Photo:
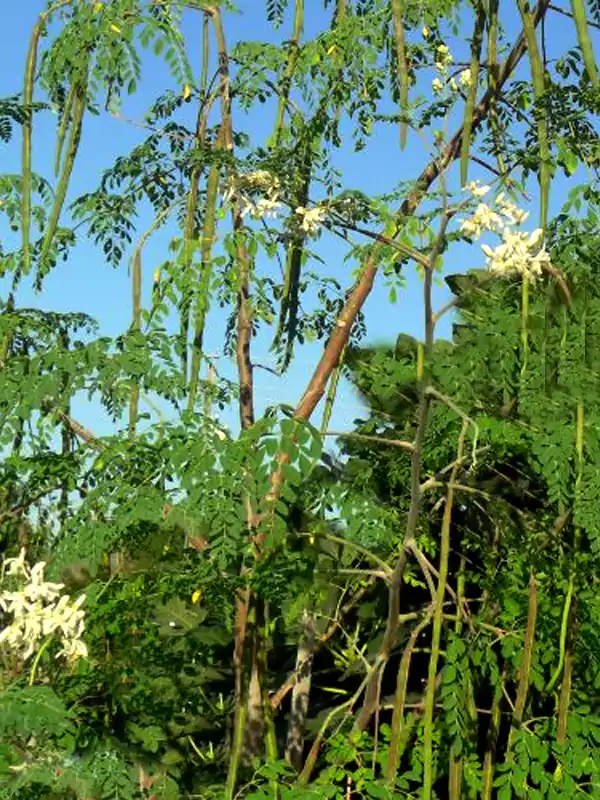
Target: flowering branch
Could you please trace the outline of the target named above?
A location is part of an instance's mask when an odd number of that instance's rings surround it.
[[[62,648],[57,655],[71,662],[87,657],[87,647],[82,639],[85,612],[81,608],[86,596],[81,594],[73,603],[63,592],[64,584],[44,581],[45,562],[40,562],[31,567],[25,561],[26,549],[22,548],[19,557],[4,559],[0,580],[0,587],[6,578],[13,579],[19,586],[14,592],[5,589],[0,592],[0,608],[12,617],[12,622],[0,631],[0,644],[19,655],[24,663],[37,651],[31,673],[30,684],[35,678],[35,673],[41,656],[56,632],[60,634]]]

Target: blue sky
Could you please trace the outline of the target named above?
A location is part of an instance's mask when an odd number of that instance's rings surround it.
[[[19,296],[20,304],[66,311],[84,311],[98,320],[103,334],[114,335],[122,332],[130,325],[131,295],[126,261],[116,270],[104,263],[101,249],[82,241],[66,263],[61,263],[46,281],[42,294],[36,295],[25,285]],[[404,154],[399,151],[397,127],[378,126],[367,149],[357,154],[349,146],[335,155],[335,165],[342,171],[346,187],[360,189],[371,195],[390,191],[400,181],[416,178],[429,159],[427,148],[414,133]],[[85,118],[82,143],[68,199],[96,188],[101,171],[143,139],[146,133],[133,123],[105,115]],[[421,283],[412,270],[395,306],[388,303],[388,292],[381,277],[365,308],[368,330],[367,342],[392,341],[399,332],[422,335]],[[4,12],[3,65],[0,75],[0,97],[21,91],[25,56],[31,29],[45,4],[40,0],[7,3]],[[263,370],[256,370],[257,411],[274,402],[295,405],[318,359],[322,344],[299,347],[295,364],[285,377],[279,380]],[[243,13],[225,15],[225,26],[229,47],[241,39],[282,41],[291,29],[289,14],[282,31],[275,33],[267,21],[262,0],[238,0]],[[143,58],[143,78],[137,95],[126,99],[121,114],[129,120],[141,120],[150,103],[167,87],[178,89],[163,62],[150,54]],[[34,169],[51,179],[57,118],[50,113],[36,115],[34,137]],[[316,248],[327,265],[327,271],[348,287],[353,265],[344,263],[345,248],[336,239],[322,237]],[[273,129],[274,109],[266,104],[243,118],[238,109],[233,125],[250,133],[254,143],[264,142]],[[148,298],[153,271],[167,256],[167,245],[175,230],[167,225],[153,236],[144,251],[145,294]],[[234,365],[222,355],[225,318],[217,309],[210,318],[206,344],[207,352],[221,353],[216,362],[222,374],[234,378]],[[362,408],[350,385],[341,385],[331,427],[347,430]],[[446,274],[481,266],[482,259],[478,245],[453,247],[443,268]],[[571,23],[555,15],[547,25],[546,34],[550,49],[565,50],[573,38]],[[78,401],[73,412],[84,424],[99,434],[107,434],[111,428],[98,406]],[[305,38],[310,38],[329,24],[330,11],[324,12],[320,0],[306,0]],[[20,168],[20,137],[18,133],[8,146],[0,145],[0,172],[18,173]],[[192,64],[200,64],[200,27],[198,16],[186,15],[183,30],[192,49]],[[450,46],[457,60],[464,60],[471,23],[468,16]],[[566,198],[567,181],[559,177],[554,184],[551,209],[556,212]],[[254,346],[254,359],[260,363],[271,363],[267,340],[260,338]],[[519,29],[515,3],[506,20],[509,37],[513,42]],[[442,306],[450,296],[443,286],[435,290],[435,306]],[[223,415],[222,420],[236,428],[237,409]],[[437,334],[448,337],[451,320],[448,316]],[[537,219],[536,191],[532,185],[532,220]],[[151,215],[140,217],[139,234],[151,223]],[[8,240],[6,221],[0,217],[0,238]],[[481,169],[474,168],[471,178],[487,178]],[[450,188],[456,188],[456,169],[449,178]],[[190,109],[190,124],[195,111]]]

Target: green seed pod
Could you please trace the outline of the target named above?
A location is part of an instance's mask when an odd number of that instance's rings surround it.
[[[498,15],[498,0],[489,0],[489,7],[487,11],[488,21],[487,59],[488,77],[488,89],[491,94],[490,99],[488,119],[494,145],[495,154],[499,171],[503,176],[506,172],[506,167],[502,145],[502,132],[497,107],[497,99],[496,95],[498,83],[498,75],[499,69],[497,48],[499,24]]]
[[[30,257],[31,202],[32,180],[31,162],[33,115],[32,108],[35,74],[37,59],[37,50],[42,28],[41,22],[38,22],[33,29],[26,64],[24,84],[23,100],[25,111],[25,115],[22,127],[23,134],[22,147],[22,179],[21,212],[23,263],[22,270],[23,274],[28,274],[30,266]]]
[[[304,20],[304,0],[295,0],[295,11],[292,36],[290,41],[287,61],[283,77],[281,83],[281,91],[278,106],[273,139],[274,143],[278,144],[283,126],[283,122],[286,108],[288,103],[293,78],[297,65],[300,52],[300,39],[302,35]]]
[[[214,162],[207,179],[201,246],[201,267],[200,284],[196,293],[193,335],[193,341],[188,398],[188,410],[193,410],[197,394],[205,328],[210,296],[210,288],[212,277],[212,253],[216,227],[216,210],[221,170],[219,162]],[[215,148],[222,148],[224,136],[220,133]]]
[[[404,24],[405,4],[404,0],[392,0],[392,13],[394,37],[396,49],[397,69],[399,92],[399,104],[401,113],[405,113],[408,106],[409,77],[406,53],[405,31]],[[406,145],[407,133],[407,123],[401,120],[400,127],[400,147],[403,151]]]
[[[581,50],[584,63],[592,86],[597,89],[600,84],[595,58],[587,21],[586,9],[584,0],[571,0],[572,13],[575,24],[579,46]]]
[[[64,204],[69,183],[79,146],[85,107],[85,89],[78,88],[73,103],[73,116],[66,154],[61,175],[56,190],[54,200],[47,223],[40,254],[39,267],[40,277],[47,273],[47,259],[57,230],[61,212]]]
[[[477,94],[483,34],[486,16],[483,5],[481,2],[477,8],[471,47],[470,72],[470,84],[467,91],[467,96],[462,133],[460,174],[461,186],[464,186],[467,181],[471,139],[473,114]]]
[[[55,176],[58,177],[60,170],[60,165],[63,147],[66,134],[72,115],[73,104],[75,95],[75,89],[73,83],[69,89],[64,106],[61,120],[57,135],[57,139],[55,155]]]
[[[518,0],[519,9],[523,20],[523,28],[530,62],[534,97],[537,107],[537,122],[540,160],[539,178],[540,190],[540,227],[545,229],[547,222],[550,184],[551,178],[551,161],[548,137],[548,129],[544,111],[539,105],[545,91],[545,71],[537,40],[534,18],[526,0]]]

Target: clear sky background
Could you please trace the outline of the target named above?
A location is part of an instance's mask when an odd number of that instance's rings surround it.
[[[37,296],[26,283],[18,296],[19,304],[55,310],[84,312],[97,319],[104,335],[117,335],[127,329],[131,316],[131,294],[127,257],[117,270],[105,263],[101,249],[81,240],[66,263],[60,262]],[[366,150],[353,153],[351,142],[334,156],[335,166],[342,170],[345,187],[377,195],[391,190],[400,182],[416,178],[430,158],[430,145],[411,132],[406,152],[400,152],[397,126],[377,125]],[[148,133],[131,122],[106,115],[85,117],[83,138],[67,200],[96,188],[102,171],[144,139]],[[399,332],[422,336],[421,282],[412,270],[396,304],[390,305],[382,275],[365,307],[368,330],[367,343],[393,341]],[[0,96],[12,95],[22,90],[25,58],[31,29],[45,4],[41,0],[3,1],[3,21]],[[256,370],[257,412],[274,403],[296,404],[323,348],[319,343],[298,348],[295,363],[282,380],[263,370]],[[241,14],[225,14],[225,30],[230,47],[240,40],[283,41],[291,34],[290,13],[278,33],[267,22],[263,0],[239,0]],[[143,55],[143,76],[137,95],[125,99],[121,115],[129,120],[140,120],[154,99],[168,87],[179,90],[163,61],[148,51]],[[52,178],[57,117],[48,111],[35,116],[33,169]],[[327,234],[315,246],[327,267],[312,263],[309,267],[333,275],[346,287],[351,284],[352,262],[344,264],[345,245]],[[235,107],[234,128],[247,131],[255,144],[264,143],[274,127],[274,107],[265,104],[245,116]],[[175,228],[167,225],[154,235],[144,250],[144,293],[149,298],[153,271],[168,255],[167,246]],[[216,363],[220,373],[235,378],[235,365],[222,354],[225,316],[219,309],[212,311],[207,331],[206,352],[219,354]],[[332,424],[335,429],[350,429],[362,406],[349,384],[341,384]],[[563,52],[575,43],[572,22],[553,13],[546,26],[546,39],[550,51]],[[480,246],[453,246],[446,258],[444,275],[482,266]],[[99,435],[110,433],[112,427],[98,406],[78,400],[72,413]],[[306,0],[305,40],[329,26],[331,10],[323,11],[321,0]],[[20,133],[19,129],[9,145],[0,144],[0,173],[20,171]],[[184,31],[191,48],[192,64],[200,64],[201,26],[198,15],[187,14],[184,18]],[[465,60],[472,25],[470,15],[464,16],[459,35],[448,40],[457,61]],[[503,3],[509,42],[514,42],[520,28],[515,2]],[[567,181],[558,175],[553,188],[551,210],[555,214],[566,199]],[[254,344],[254,361],[275,366],[268,350],[269,341],[263,337]],[[444,305],[450,294],[442,285],[435,290],[435,306]],[[531,228],[537,225],[537,192],[532,184]],[[5,217],[0,217],[0,237],[4,243],[12,240]],[[138,236],[147,228],[153,217],[148,213],[139,217]],[[237,408],[221,416],[233,428],[237,428]],[[438,330],[439,336],[450,337],[450,314]],[[473,165],[471,178],[489,179],[483,170]],[[455,190],[458,172],[454,169],[448,186]],[[189,104],[189,123],[192,128],[196,108]],[[529,69],[525,58],[519,74],[526,78]],[[0,291],[5,298],[7,284],[0,281]],[[424,91],[429,87],[433,73],[425,78]],[[453,132],[459,119],[454,118],[448,128]],[[576,183],[586,177],[575,175]]]

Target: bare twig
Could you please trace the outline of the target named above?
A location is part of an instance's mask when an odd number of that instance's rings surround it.
[[[411,451],[414,450],[414,443],[403,440],[391,439],[381,436],[361,434],[353,432],[326,431],[322,434],[325,436],[356,439],[362,441],[367,441],[392,446]]]

